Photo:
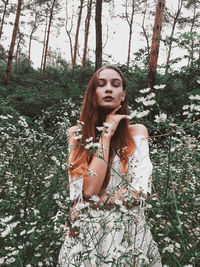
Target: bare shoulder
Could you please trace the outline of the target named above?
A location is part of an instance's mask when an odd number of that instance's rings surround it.
[[[148,138],[149,137],[147,127],[142,124],[135,124],[133,125],[129,125],[129,129],[132,136],[142,135],[143,136],[146,138]]]

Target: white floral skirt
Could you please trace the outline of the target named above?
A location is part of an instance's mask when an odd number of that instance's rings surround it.
[[[73,225],[79,229],[77,237],[70,237],[67,231],[66,236],[60,252],[57,266],[68,267],[66,266],[94,267],[98,266],[102,267],[121,266],[131,266],[140,267],[144,266],[153,267],[158,267],[162,266],[157,246],[155,242],[153,241],[150,229],[145,220],[144,209],[138,206],[131,209],[121,210],[97,210],[89,208],[80,214]]]

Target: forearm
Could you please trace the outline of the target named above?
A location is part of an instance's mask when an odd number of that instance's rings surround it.
[[[100,144],[102,148],[102,151],[97,153],[100,153],[100,155],[95,155],[92,160],[89,166],[88,167],[91,171],[95,173],[95,175],[90,175],[86,177],[84,177],[83,194],[85,198],[85,199],[89,199],[92,195],[99,195],[100,192],[105,178],[108,166],[109,153],[110,145],[110,141],[111,137],[107,135],[102,135],[102,136],[99,141]]]

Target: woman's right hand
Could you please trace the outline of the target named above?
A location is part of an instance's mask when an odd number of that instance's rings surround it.
[[[123,119],[127,119],[128,117],[128,115],[118,114],[115,113],[121,108],[121,105],[118,106],[118,107],[114,109],[111,113],[107,115],[106,120],[105,122],[111,125],[107,127],[107,131],[104,134],[104,135],[112,137],[114,134],[118,126],[119,122]]]

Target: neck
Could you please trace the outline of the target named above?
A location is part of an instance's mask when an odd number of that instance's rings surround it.
[[[98,120],[101,125],[102,125],[103,122],[105,122],[107,115],[111,113],[113,109],[101,108],[99,108],[99,113]]]

